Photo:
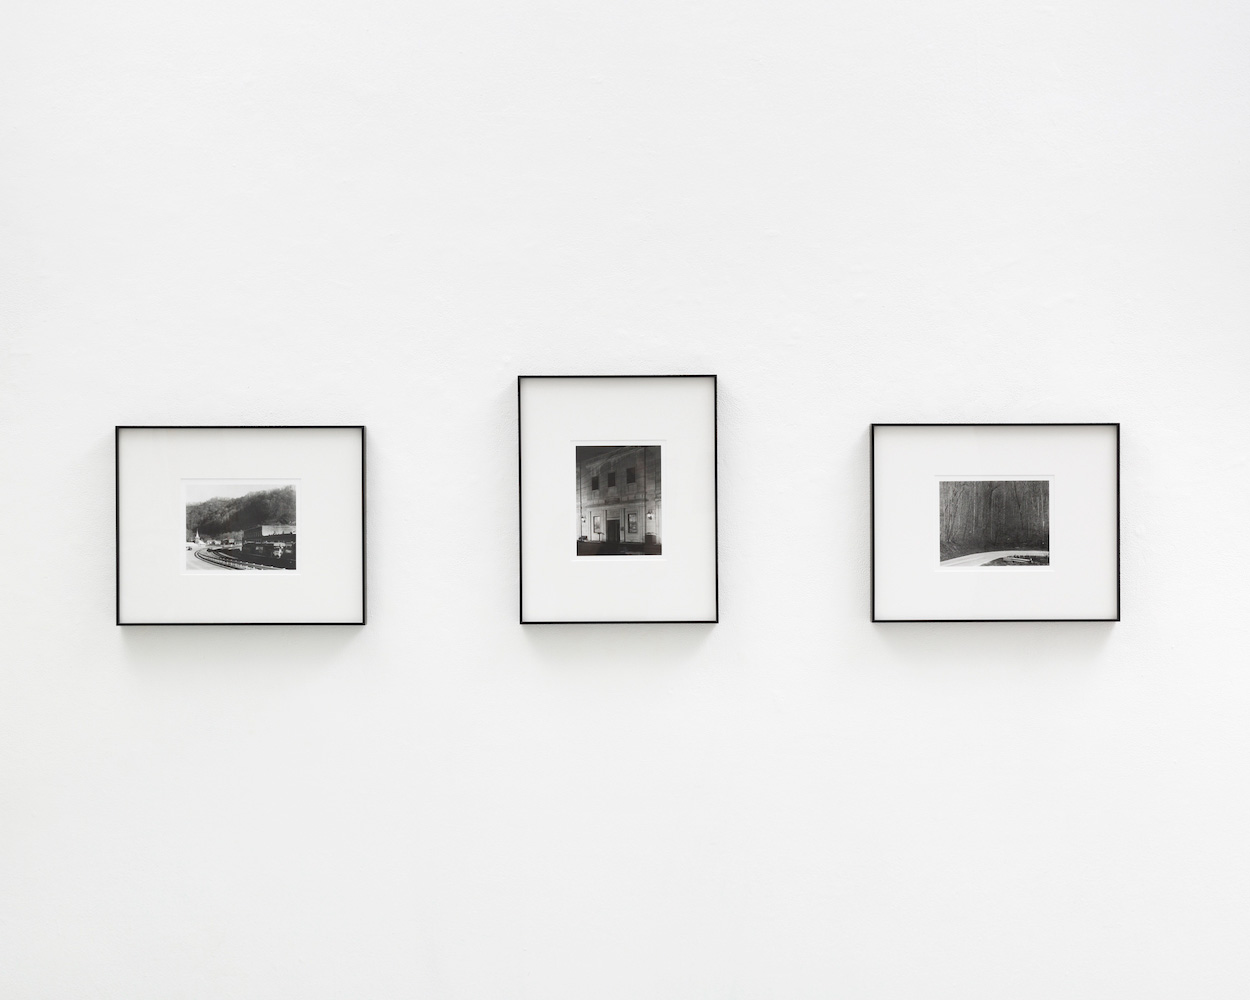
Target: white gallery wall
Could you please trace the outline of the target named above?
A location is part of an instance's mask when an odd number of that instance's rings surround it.
[[[47,2],[9,5],[0,59],[0,997],[150,1000],[821,998],[864,1000],[1243,997],[1250,991],[1250,542],[1250,294],[1250,6],[1236,0],[1084,3],[402,3],[272,0],[195,4]],[[369,427],[369,625],[360,628],[119,628],[114,625],[113,425],[363,423]],[[720,381],[720,624],[703,626],[519,626],[517,622],[515,377],[520,373],[718,373]],[[870,624],[867,429],[872,421],[1122,421],[1123,622],[1116,624]]]

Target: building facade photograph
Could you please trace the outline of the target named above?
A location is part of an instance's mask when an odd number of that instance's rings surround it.
[[[659,555],[662,551],[661,447],[656,445],[624,445],[620,446],[580,446],[576,447],[577,556],[618,555]]]

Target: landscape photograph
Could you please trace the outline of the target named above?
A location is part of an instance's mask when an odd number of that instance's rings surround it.
[[[296,512],[297,484],[290,481],[221,481],[185,480],[184,485],[185,512],[184,551],[186,572],[205,573],[296,571]]]
[[[1049,480],[995,480],[945,481],[939,483],[939,559],[942,568],[1048,566],[1050,562],[1049,504]]]

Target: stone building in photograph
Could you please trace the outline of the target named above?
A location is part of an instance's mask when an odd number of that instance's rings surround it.
[[[623,446],[576,446],[577,552],[578,556],[607,555],[659,555],[662,550],[661,447],[657,445],[627,445]]]

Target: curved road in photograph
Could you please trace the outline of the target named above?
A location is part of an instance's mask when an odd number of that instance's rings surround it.
[[[237,565],[225,558],[217,557],[208,546],[199,546],[187,552],[187,567],[194,570],[219,569],[240,571],[249,568],[264,569],[269,567]]]
[[[218,556],[209,546],[201,545],[186,551],[187,565],[189,569],[200,571],[209,570],[221,570],[244,571],[248,570],[267,571],[281,571],[283,567],[253,562],[246,562],[233,555]]]
[[[198,546],[193,549],[188,549],[186,553],[188,569],[202,571],[208,569],[241,569],[242,567],[231,566],[223,561],[219,561],[208,556],[209,550],[207,546]]]
[[[1049,554],[1047,550],[1004,550],[998,551],[976,553],[943,561],[939,564],[943,568],[952,567],[983,566],[996,559],[1013,556],[1045,556]]]

